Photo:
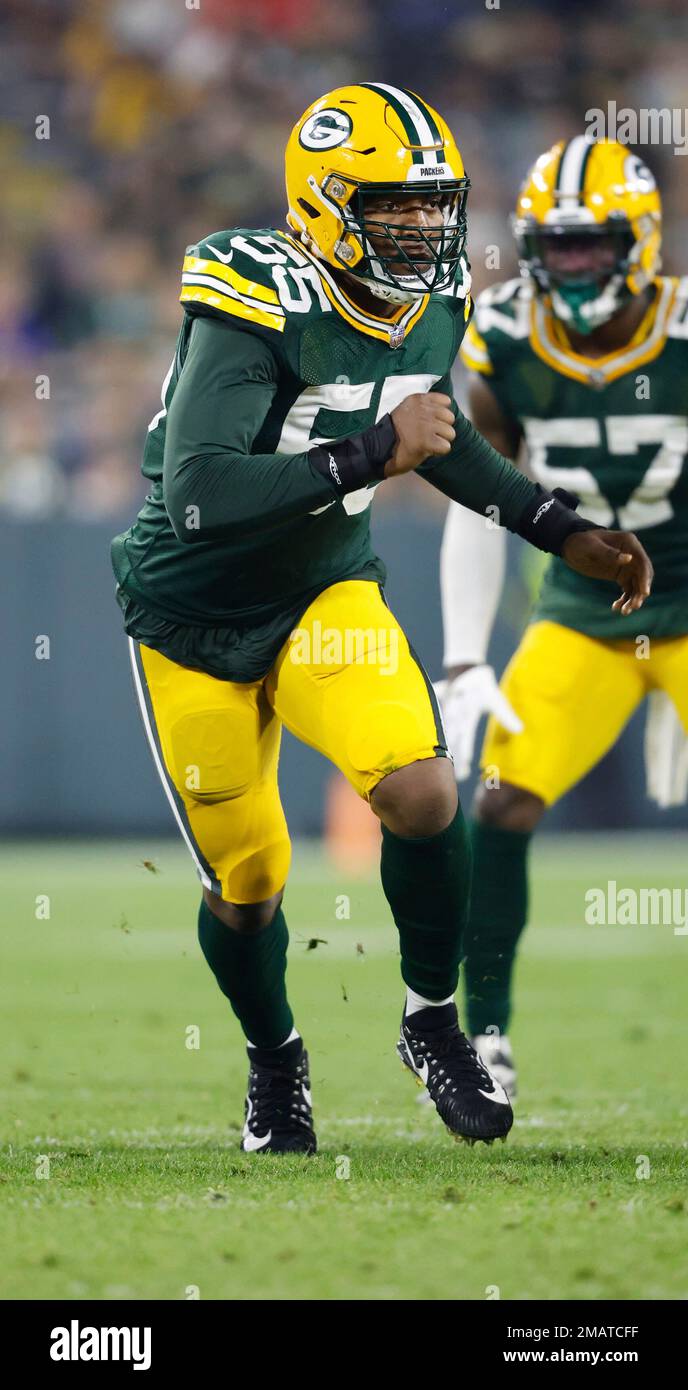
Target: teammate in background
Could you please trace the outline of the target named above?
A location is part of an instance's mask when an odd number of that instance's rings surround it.
[[[331,759],[382,820],[382,882],[399,934],[406,1001],[398,1047],[403,1062],[426,1086],[450,1132],[471,1141],[505,1136],[512,1122],[510,1103],[460,1030],[454,1000],[469,885],[469,843],[432,687],[381,593],[385,569],[370,547],[369,510],[374,490],[385,478],[415,470],[434,487],[479,512],[498,504],[505,525],[584,571],[618,580],[617,612],[633,615],[650,589],[651,566],[634,536],[599,529],[511,467],[459,413],[451,395],[450,371],[471,312],[465,253],[467,180],[458,148],[442,118],[413,93],[378,83],[336,89],[309,107],[292,132],[285,155],[289,228],[215,232],[187,250],[183,273],[184,322],[143,458],[151,492],[133,528],[113,542],[113,559],[142,715],[159,774],[204,886],[198,925],[202,951],[246,1034],[250,1067],[242,1147],[257,1152],[312,1152],[315,1148],[307,1057],[285,993],[287,930],[282,903],[291,850],[276,777],[282,724]],[[380,654],[398,653],[394,668]]]
[[[609,612],[610,584],[572,571],[555,558],[549,565],[532,619],[499,687],[485,658],[504,571],[506,534],[458,506],[450,506],[440,557],[446,676],[440,692],[458,779],[469,774],[478,720],[490,714],[481,760],[484,781],[477,794],[471,831],[474,859],[472,902],[465,938],[468,1031],[485,1062],[513,1096],[517,1079],[507,1031],[511,1012],[512,975],[517,943],[527,919],[527,862],[530,839],[544,812],[595,765],[616,741],[637,705],[649,694],[650,792],[665,806],[686,795],[688,711],[688,395],[688,281],[660,277],[661,204],[654,178],[640,159],[616,142],[590,142],[583,136],[556,145],[536,162],[521,191],[513,224],[523,277],[492,287],[480,296],[460,354],[470,373],[470,414],[476,428],[512,460],[521,450],[534,478],[545,487],[564,486],[579,497],[581,514],[602,525],[638,530],[656,571],[652,599],[620,628]]]

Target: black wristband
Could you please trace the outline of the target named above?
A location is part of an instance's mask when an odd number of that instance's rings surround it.
[[[388,413],[375,425],[357,434],[335,442],[318,446],[308,452],[308,458],[316,469],[333,484],[338,496],[342,496],[383,478],[385,465],[396,449],[397,437],[391,417]]]
[[[571,533],[602,528],[595,523],[578,516],[575,511],[580,499],[560,487],[550,493],[537,484],[537,494],[526,506],[518,522],[517,533],[536,547],[556,555],[561,555],[564,543]]]

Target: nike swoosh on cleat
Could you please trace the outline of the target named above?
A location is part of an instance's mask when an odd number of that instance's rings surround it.
[[[499,1083],[495,1083],[495,1091],[492,1093],[481,1090],[478,1091],[483,1097],[495,1103],[506,1105],[510,1104],[509,1099],[503,1087]]]
[[[414,1070],[425,1086],[428,1084],[429,1070],[428,1062],[425,1059],[418,1063],[414,1061],[412,1054],[410,1054]]]
[[[242,1133],[242,1148],[246,1151],[255,1151],[260,1149],[270,1142],[271,1136],[271,1130],[264,1136],[258,1136],[253,1133],[250,1128],[250,1123],[253,1112],[253,1104],[249,1096],[247,1099],[247,1112],[245,1124]]]
[[[242,1138],[242,1146],[245,1151],[253,1151],[258,1150],[266,1146],[271,1141],[271,1130],[264,1136],[258,1136],[254,1135],[245,1128]]]
[[[427,1087],[429,1072],[429,1066],[425,1059],[418,1063],[415,1059],[411,1048],[402,1032],[397,1049],[402,1061],[416,1076]]]

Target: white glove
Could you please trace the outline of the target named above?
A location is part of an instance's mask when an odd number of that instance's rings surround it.
[[[688,797],[688,737],[684,731],[676,708],[667,693],[656,688],[648,697],[644,742],[647,795],[663,809],[685,804]]]
[[[452,680],[443,680],[435,683],[434,688],[441,707],[449,747],[453,756],[457,781],[465,780],[471,772],[478,723],[484,714],[494,715],[498,721],[509,733],[521,733],[523,724],[499,688],[492,668],[484,663],[472,667]]]

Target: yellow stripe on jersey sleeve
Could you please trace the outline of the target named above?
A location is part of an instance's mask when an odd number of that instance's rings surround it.
[[[236,317],[268,327],[280,332],[284,331],[286,321],[284,314],[273,313],[250,304],[238,298],[234,299],[200,285],[188,285],[183,288],[180,298],[181,303],[200,303]]]
[[[191,274],[195,276],[208,276],[216,280],[221,280],[240,294],[254,300],[259,300],[267,304],[279,306],[279,299],[276,290],[243,276],[231,266],[217,260],[187,255],[184,260],[183,275]]]
[[[210,260],[188,254],[184,259],[180,300],[184,304],[199,303],[232,316],[283,332],[285,325],[285,314],[275,290],[256,281],[247,279],[232,267],[214,259]]]
[[[460,358],[469,369],[488,375],[492,375],[494,370],[490,360],[488,348],[486,343],[477,330],[473,321],[468,327],[460,348]]]

